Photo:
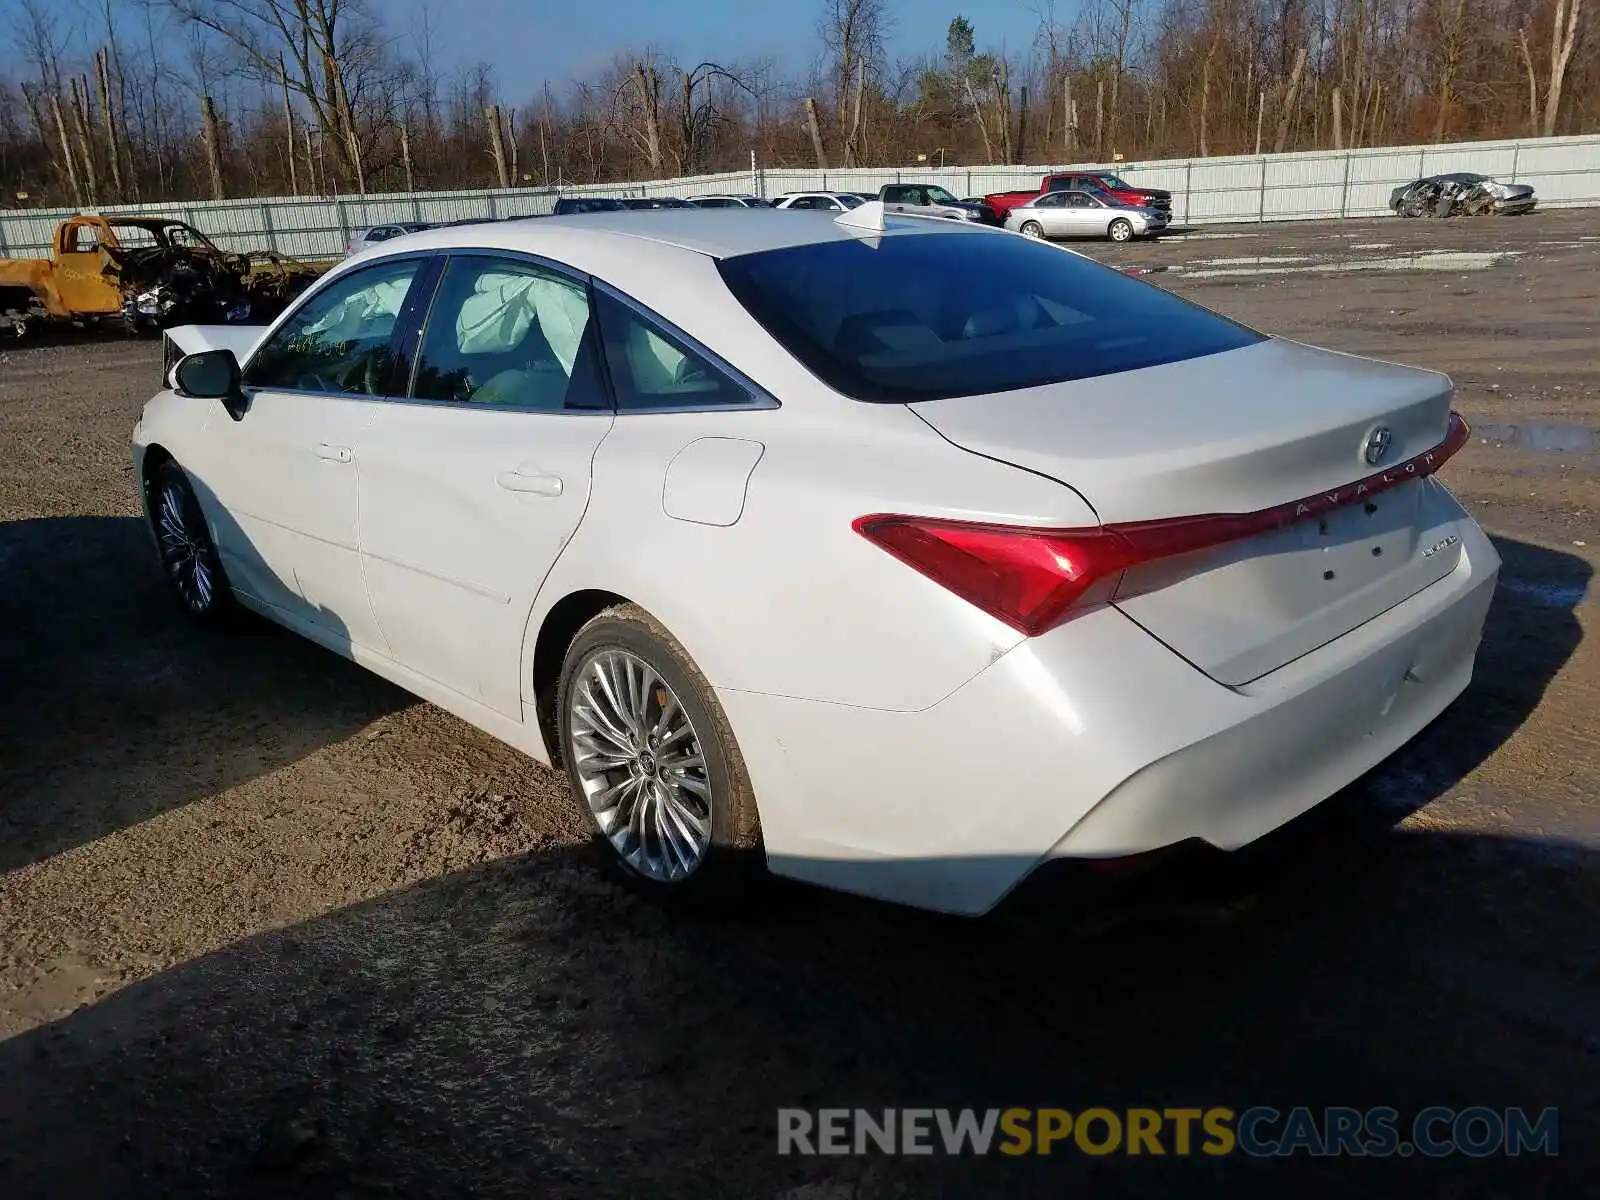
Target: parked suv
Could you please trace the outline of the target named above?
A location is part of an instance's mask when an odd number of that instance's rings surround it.
[[[986,204],[963,202],[941,186],[929,184],[892,184],[881,187],[879,198],[887,211],[912,213],[975,221],[994,222],[994,215]]]

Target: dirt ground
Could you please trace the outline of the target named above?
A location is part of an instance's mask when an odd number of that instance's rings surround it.
[[[1375,221],[1227,228],[1150,244],[1084,248],[1266,331],[1451,372],[1478,436],[1444,475],[1495,538],[1506,562],[1474,685],[1444,719],[1381,771],[1252,854],[1198,878],[1095,899],[1066,883],[978,923],[941,919],[788,886],[738,921],[663,916],[590,873],[564,781],[469,727],[305,642],[263,626],[218,638],[188,628],[164,595],[137,512],[126,438],[160,370],[157,347],[108,337],[0,352],[0,1195],[16,1196],[715,1195],[805,1199],[1054,1193],[1489,1196],[1592,1193],[1600,1088],[1600,669],[1592,578],[1600,543],[1600,214],[1572,211],[1470,221]],[[820,1159],[775,1154],[777,1107],[1392,1106],[1407,1114],[1430,1105],[1560,1108],[1560,1156],[1267,1162],[1242,1158]]]

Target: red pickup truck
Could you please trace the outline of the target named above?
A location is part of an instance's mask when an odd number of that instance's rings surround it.
[[[1110,171],[1076,171],[1051,174],[1044,177],[1038,189],[1031,191],[1014,191],[988,195],[983,198],[1002,224],[1013,208],[1048,192],[1068,190],[1087,190],[1107,193],[1119,203],[1171,212],[1171,193],[1167,190],[1136,187],[1127,183]]]

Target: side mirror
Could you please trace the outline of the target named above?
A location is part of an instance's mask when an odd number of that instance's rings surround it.
[[[180,359],[173,371],[173,383],[177,393],[188,397],[219,400],[232,419],[241,421],[247,408],[242,386],[241,368],[233,352],[227,349],[214,349],[191,354]]]

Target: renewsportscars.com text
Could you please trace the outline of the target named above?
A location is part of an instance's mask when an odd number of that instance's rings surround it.
[[[1556,1155],[1558,1151],[1558,1110],[1428,1107],[1405,1119],[1395,1108],[1297,1107],[1286,1110],[1260,1106],[1239,1110],[1223,1107],[1109,1109],[1097,1106],[1076,1111],[1056,1108],[960,1109],[778,1109],[777,1151],[782,1155],[1045,1155],[1067,1153],[1090,1155],[1309,1157],[1407,1157]]]

